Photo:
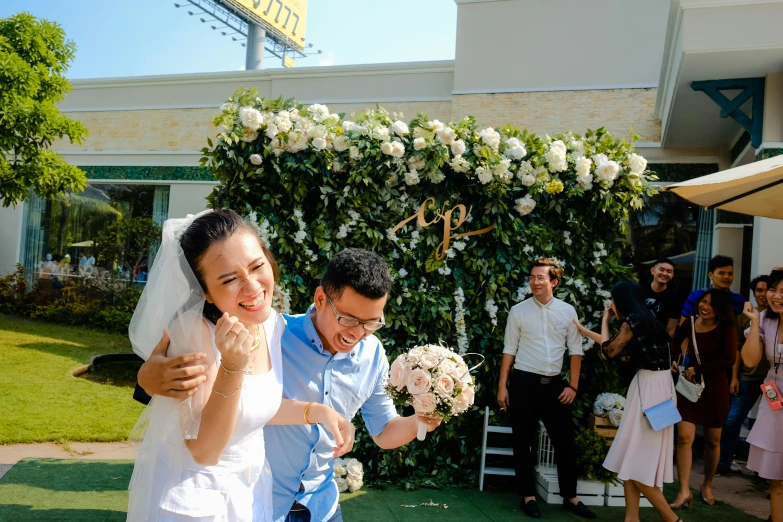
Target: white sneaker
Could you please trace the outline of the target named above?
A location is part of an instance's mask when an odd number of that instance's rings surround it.
[[[731,471],[735,473],[740,473],[742,472],[742,468],[736,461],[732,461],[731,466]]]

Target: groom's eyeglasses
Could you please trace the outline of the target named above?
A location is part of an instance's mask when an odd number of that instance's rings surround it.
[[[338,323],[339,324],[346,327],[355,327],[359,325],[362,325],[364,329],[371,332],[379,330],[386,325],[382,314],[381,321],[363,321],[353,317],[347,316],[340,316],[331,299],[327,293],[327,300],[332,308]]]

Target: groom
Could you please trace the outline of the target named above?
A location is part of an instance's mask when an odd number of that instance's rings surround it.
[[[385,326],[383,311],[392,284],[387,264],[377,255],[364,249],[350,248],[337,254],[330,260],[314,297],[314,303],[305,314],[284,316],[287,323],[282,340],[283,374],[283,398],[327,404],[349,420],[360,410],[368,431],[377,445],[385,450],[405,445],[416,437],[419,418],[415,415],[401,418],[383,389],[389,366],[381,341],[372,333]],[[273,475],[275,522],[342,522],[337,487],[333,479],[333,445],[327,433],[318,425],[275,426],[267,425],[264,430],[267,456]],[[147,393],[175,397],[186,397],[198,386],[205,366],[178,367],[196,359],[193,354],[169,358],[164,355],[168,341],[165,335],[138,373],[139,384]],[[428,431],[434,430],[441,421],[428,421]]]

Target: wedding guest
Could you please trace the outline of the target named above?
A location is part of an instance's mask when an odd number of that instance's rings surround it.
[[[578,390],[583,351],[582,338],[574,322],[577,317],[574,307],[554,297],[554,289],[563,278],[563,270],[553,259],[541,258],[533,263],[528,279],[533,296],[511,308],[506,326],[503,355],[497,399],[502,410],[508,408],[511,416],[516,477],[520,484],[521,510],[531,518],[540,518],[541,514],[535,495],[535,455],[532,450],[537,440],[539,419],[543,422],[554,448],[557,461],[559,487],[565,509],[584,518],[596,518],[595,514],[577,498],[576,450],[572,406]],[[567,350],[570,357],[570,382],[566,383],[560,376]]]
[[[664,327],[668,334],[674,337],[680,316],[681,302],[676,293],[669,285],[674,276],[674,264],[669,258],[661,258],[656,261],[650,271],[653,277],[651,284],[642,287],[642,293],[647,307]]]
[[[748,414],[755,404],[761,394],[761,386],[770,368],[767,359],[763,357],[756,368],[749,367],[742,362],[741,352],[739,352],[735,363],[732,369],[732,378],[730,384],[730,403],[729,412],[722,432],[719,464],[715,475],[723,475],[735,472],[741,472],[741,467],[733,462],[735,452],[743,424]],[[750,286],[756,302],[756,310],[759,314],[767,308],[767,276],[760,276],[751,281]],[[747,314],[741,316],[747,319],[747,327],[751,325]],[[743,322],[738,317],[738,324]],[[740,351],[743,347],[738,346]]]
[[[725,290],[711,289],[705,292],[697,303],[698,317],[684,322],[678,330],[674,340],[674,347],[686,346],[690,362],[681,377],[693,383],[704,382],[704,389],[697,402],[692,402],[678,392],[676,402],[683,420],[678,423],[677,464],[680,489],[675,500],[670,505],[674,510],[692,506],[693,496],[690,490],[690,473],[692,465],[692,447],[697,424],[704,428],[704,479],[700,492],[703,501],[712,507],[715,502],[712,486],[719,456],[721,432],[729,411],[729,385],[727,376],[736,359],[736,338],[734,334],[735,317],[732,309],[730,296]],[[692,339],[695,328],[695,347]]]
[[[667,502],[661,490],[663,482],[673,482],[673,425],[655,432],[644,416],[643,410],[674,398],[674,385],[670,376],[672,361],[669,343],[670,337],[665,328],[649,309],[640,285],[631,281],[621,281],[611,289],[612,303],[604,312],[600,336],[576,323],[581,333],[601,345],[601,355],[606,358],[613,358],[623,353],[628,354],[636,373],[628,389],[623,417],[618,431],[603,465],[623,480],[626,511],[625,520],[639,520],[640,495],[644,494],[665,522],[680,521]],[[618,331],[610,338],[609,320],[613,314],[621,321]]]
[[[783,310],[783,267],[776,267],[769,276],[767,294],[768,308],[760,314],[750,303],[746,303],[744,313],[750,318],[751,323],[746,342],[741,353],[744,364],[752,367],[759,364],[763,358],[771,365],[764,382],[772,384],[779,390],[783,390],[783,371],[780,367],[783,356],[783,326],[780,321]],[[750,446],[747,468],[757,472],[760,477],[769,481],[771,488],[770,496],[771,516],[773,522],[783,522],[783,439],[780,435],[783,431],[783,410],[773,410],[770,402],[762,397],[757,419],[747,440]]]
[[[271,305],[277,272],[274,259],[254,231],[234,211],[214,210],[190,218],[166,220],[161,247],[156,257],[150,284],[146,286],[128,330],[135,352],[148,358],[150,345],[164,327],[172,330],[172,352],[206,352],[204,359],[208,367],[194,395],[183,401],[159,396],[152,400],[138,423],[145,431],[129,487],[128,521],[172,522],[186,520],[263,522],[272,520],[272,483],[265,454],[265,424],[321,424],[333,434],[338,453],[345,453],[352,443],[353,427],[332,408],[317,401],[304,402],[282,399],[282,358],[280,342],[285,323]]]
[[[392,284],[388,267],[383,259],[368,250],[348,248],[335,255],[329,262],[314,296],[314,303],[304,315],[284,315],[287,325],[282,341],[283,397],[291,399],[322,402],[331,406],[345,418],[352,419],[360,410],[370,435],[381,449],[393,449],[404,445],[416,438],[419,420],[427,423],[428,431],[434,430],[441,421],[413,415],[401,417],[383,388],[390,368],[383,347],[375,332],[386,325],[383,312]],[[332,445],[327,434],[317,426],[267,426],[264,431],[274,486],[274,521],[279,522],[342,522],[337,486],[334,481]],[[179,369],[181,358],[159,355],[148,360],[139,371],[139,384],[149,393],[171,396],[188,395],[199,374],[186,368]],[[164,355],[167,341],[164,337],[154,351]],[[134,397],[141,399],[138,389]]]

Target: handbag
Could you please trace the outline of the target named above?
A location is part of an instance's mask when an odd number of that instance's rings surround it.
[[[676,391],[686,399],[694,403],[699,400],[705,387],[703,376],[700,376],[700,383],[694,383],[681,376],[676,385]],[[694,317],[691,317],[692,329],[692,341],[695,354],[698,364],[701,365],[699,353],[696,340],[695,329],[695,321]]]
[[[637,373],[637,384],[639,392],[639,399],[642,412],[648,423],[653,430],[657,432],[675,424],[682,420],[681,416],[675,403],[675,394],[672,390],[672,398],[655,405],[646,409],[644,409],[638,372]],[[669,351],[669,367],[671,367],[671,354]]]

